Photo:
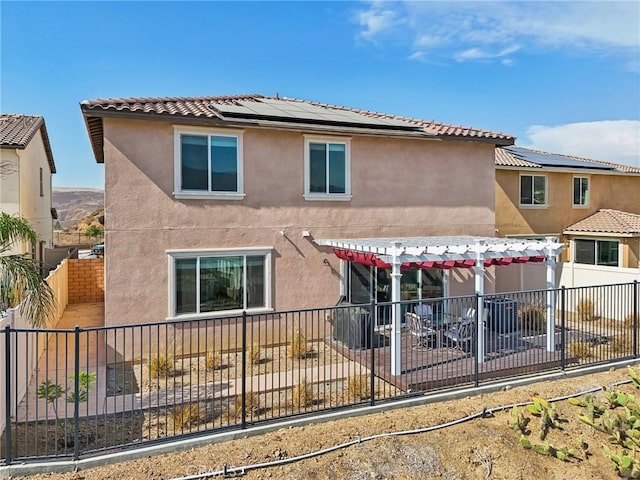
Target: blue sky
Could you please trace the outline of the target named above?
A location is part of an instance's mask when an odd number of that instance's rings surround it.
[[[218,95],[248,93],[274,94],[507,132],[518,136],[517,145],[640,166],[640,2],[277,2],[18,2],[0,1],[1,35],[1,82],[0,111],[44,115],[58,171],[54,178],[54,187],[103,187],[104,167],[95,163],[78,103],[86,98]]]

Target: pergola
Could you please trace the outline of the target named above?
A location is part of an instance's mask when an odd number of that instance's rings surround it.
[[[479,295],[484,295],[484,283],[485,269],[492,265],[503,265],[541,261],[546,261],[546,284],[548,292],[546,300],[547,320],[546,330],[548,351],[555,351],[555,273],[556,257],[564,250],[564,245],[556,241],[555,237],[547,237],[545,241],[489,237],[463,236],[441,237],[368,238],[350,239],[319,239],[314,241],[317,245],[332,247],[334,252],[339,258],[381,268],[391,268],[392,333],[391,342],[391,370],[394,375],[401,375],[401,331],[400,286],[402,270],[409,268],[473,268],[475,275],[475,292]],[[484,324],[479,320],[477,334],[478,342],[477,354],[479,363],[485,361]],[[479,300],[476,310],[479,319],[483,318],[483,302]]]

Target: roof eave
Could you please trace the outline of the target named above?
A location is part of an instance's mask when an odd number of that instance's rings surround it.
[[[607,232],[595,231],[567,230],[563,230],[563,234],[568,235],[572,235],[577,236],[582,235],[589,236],[612,237],[623,237],[627,238],[640,237],[640,232],[624,232],[626,233],[618,232]]]

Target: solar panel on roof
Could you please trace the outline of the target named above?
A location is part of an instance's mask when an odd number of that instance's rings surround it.
[[[614,170],[614,168],[609,166],[593,162],[578,160],[558,154],[549,154],[537,152],[516,147],[503,147],[513,155],[522,160],[544,166],[568,167],[573,168],[585,168],[607,170]]]
[[[266,99],[260,99],[255,101],[248,101],[238,100],[232,105],[212,102],[210,106],[225,117],[236,118],[252,118],[275,119],[332,125],[344,125],[359,126],[365,128],[383,128],[399,130],[420,130],[417,126],[400,120],[371,117],[351,111],[326,108],[315,105],[284,100]]]

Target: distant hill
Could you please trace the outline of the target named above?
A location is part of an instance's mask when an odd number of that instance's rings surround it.
[[[98,210],[104,210],[104,190],[100,189],[78,188],[53,188],[53,207],[58,211],[58,220],[63,227],[68,227],[75,228],[81,220],[89,215],[94,214]]]

